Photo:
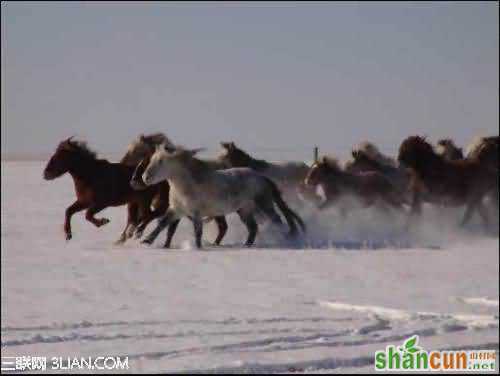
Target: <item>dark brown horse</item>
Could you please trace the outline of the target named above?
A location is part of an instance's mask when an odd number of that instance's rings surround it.
[[[325,194],[326,199],[320,207],[320,210],[330,206],[346,195],[354,196],[364,207],[368,207],[378,203],[384,209],[391,207],[398,209],[403,209],[404,200],[395,185],[391,183],[389,179],[382,174],[376,171],[368,171],[355,173],[342,170],[337,161],[331,158],[323,157],[320,161],[316,162],[310,169],[305,180],[305,184],[309,186],[314,186],[321,185]]]
[[[43,175],[46,180],[53,180],[67,173],[71,175],[74,182],[77,199],[73,204],[66,209],[64,229],[67,241],[72,238],[71,223],[72,214],[86,209],[86,219],[97,227],[103,226],[110,221],[106,218],[95,218],[95,214],[110,206],[119,206],[129,203],[136,203],[138,207],[144,214],[143,220],[147,221],[152,219],[150,207],[153,198],[158,190],[158,186],[154,185],[143,191],[137,191],[131,188],[129,182],[135,168],[118,163],[111,163],[103,159],[98,159],[94,153],[82,142],[74,141],[70,138],[61,142],[45,167]]]
[[[422,194],[426,194],[426,200],[442,205],[451,206],[466,205],[466,210],[460,225],[464,225],[469,221],[476,209],[479,213],[487,227],[489,223],[488,214],[483,202],[483,198],[494,190],[498,190],[498,168],[494,168],[495,160],[498,164],[498,144],[490,143],[488,147],[482,148],[475,157],[452,161],[436,153],[433,148],[423,137],[412,136],[404,140],[399,149],[398,161],[413,170],[410,186],[413,197],[411,215],[421,214]]]

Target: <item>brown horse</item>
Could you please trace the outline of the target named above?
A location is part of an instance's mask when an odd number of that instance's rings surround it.
[[[77,199],[73,204],[66,209],[64,229],[67,241],[72,238],[71,223],[72,214],[86,209],[86,219],[97,227],[103,226],[110,221],[106,218],[95,218],[95,214],[110,206],[118,206],[135,202],[145,215],[144,220],[152,220],[150,208],[151,202],[158,190],[158,185],[154,185],[143,191],[136,191],[128,184],[135,168],[118,163],[111,163],[106,160],[97,158],[95,153],[89,149],[84,142],[73,141],[69,138],[61,142],[45,167],[43,175],[46,180],[53,180],[67,173],[71,175],[74,182]]]
[[[426,194],[426,200],[446,206],[466,206],[466,210],[461,223],[462,227],[469,221],[475,210],[477,209],[486,227],[489,223],[488,214],[483,202],[485,196],[498,188],[498,169],[493,167],[495,159],[498,163],[498,144],[491,143],[488,147],[482,148],[475,157],[452,161],[437,154],[429,143],[423,137],[411,136],[404,140],[399,149],[398,161],[413,170],[410,186],[413,197],[411,215],[421,214],[422,195]]]
[[[335,203],[344,196],[351,195],[358,199],[364,207],[368,207],[378,203],[384,209],[390,207],[398,209],[403,209],[404,200],[395,185],[391,183],[389,179],[382,174],[376,171],[370,171],[355,173],[343,171],[336,160],[328,157],[323,157],[320,161],[316,162],[310,169],[305,180],[305,184],[309,186],[314,186],[321,185],[327,199],[321,204],[320,209],[328,207]]]

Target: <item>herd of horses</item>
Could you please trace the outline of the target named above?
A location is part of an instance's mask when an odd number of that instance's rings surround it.
[[[490,205],[498,210],[498,187],[499,165],[498,158],[499,136],[477,138],[465,153],[449,139],[440,140],[434,146],[421,136],[409,136],[401,144],[396,158],[383,155],[373,143],[364,142],[352,151],[352,159],[343,164],[329,156],[320,157],[310,166],[304,162],[273,163],[255,158],[239,148],[234,142],[220,142],[223,152],[215,159],[202,159],[195,156],[201,149],[191,150],[175,145],[163,132],[140,136],[130,144],[126,153],[118,164],[101,159],[82,142],[71,138],[61,141],[44,169],[44,178],[48,181],[69,173],[75,184],[76,201],[66,209],[64,228],[67,241],[72,238],[71,219],[73,214],[86,209],[85,218],[99,228],[110,221],[94,215],[110,206],[127,205],[127,223],[117,242],[122,243],[133,236],[140,238],[150,221],[158,219],[156,227],[142,242],[151,244],[164,229],[168,228],[164,247],[170,247],[172,238],[181,219],[187,216],[193,223],[196,247],[202,248],[203,222],[214,220],[219,229],[214,245],[220,244],[228,228],[226,216],[236,212],[249,231],[245,246],[251,246],[257,237],[259,222],[270,221],[278,230],[284,226],[283,217],[289,230],[287,236],[294,237],[307,229],[297,210],[307,203],[321,211],[336,205],[344,216],[350,208],[344,198],[354,198],[363,207],[376,206],[384,211],[399,210],[409,213],[407,227],[421,212],[423,203],[441,206],[466,206],[461,225],[465,225],[476,211],[487,228],[490,223]]]

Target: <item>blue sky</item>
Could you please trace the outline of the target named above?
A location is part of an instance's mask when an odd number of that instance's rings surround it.
[[[317,144],[323,152],[345,155],[354,144],[366,139],[374,142],[387,152],[394,153],[403,138],[411,134],[426,134],[433,140],[443,136],[452,137],[460,144],[467,144],[475,134],[498,134],[499,108],[499,33],[498,2],[353,3],[169,3],[2,2],[2,153],[50,153],[61,139],[74,134],[87,140],[94,149],[101,153],[123,152],[128,143],[141,132],[164,131],[177,143],[216,150],[220,140],[232,140],[256,153],[267,148],[291,150],[282,158],[302,157],[302,152]]]

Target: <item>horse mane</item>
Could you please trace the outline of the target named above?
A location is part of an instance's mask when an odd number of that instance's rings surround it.
[[[171,141],[165,134],[161,132],[151,134],[147,135],[140,135],[139,140],[150,144],[157,145],[163,144],[174,145]]]
[[[328,156],[323,156],[320,161],[319,164],[323,165],[327,167],[331,170],[340,171],[342,171],[342,168],[340,163],[338,159],[334,157]]]
[[[442,165],[450,162],[444,157],[435,152],[434,147],[427,141],[425,137],[417,136],[410,136],[405,139],[400,146],[398,159],[410,164],[410,167],[416,167],[419,169],[434,169],[438,166],[436,164]]]
[[[84,157],[92,159],[97,160],[97,153],[89,148],[85,141],[73,140],[70,138],[65,140],[60,143],[58,148],[61,149],[70,151],[75,152],[79,154]]]
[[[239,148],[233,143],[233,148],[234,148],[232,152],[236,152],[238,153],[245,159],[249,166],[251,168],[258,171],[259,170],[267,169],[270,165],[267,161],[261,159],[257,159],[253,157],[249,154],[243,150]]]
[[[127,151],[120,161],[120,163],[135,165],[143,158],[147,155],[153,153],[158,145],[164,144],[172,147],[176,147],[164,133],[158,132],[151,134],[147,135],[141,134],[128,145]]]
[[[355,161],[359,160],[364,159],[370,164],[374,166],[377,169],[383,170],[384,169],[388,167],[388,166],[382,163],[377,159],[373,158],[368,154],[362,150],[352,150],[352,155]]]
[[[182,146],[176,146],[173,154],[178,158],[182,160],[182,162],[186,164],[188,168],[192,173],[194,178],[198,182],[202,180],[205,175],[209,172],[213,171],[210,162],[197,158],[193,153],[193,151],[186,148]]]
[[[490,142],[499,143],[500,137],[498,136],[492,136],[488,137],[482,136],[476,136],[471,143],[467,146],[465,155],[468,158],[477,156],[481,149]]]
[[[377,161],[379,164],[393,166],[391,167],[396,167],[397,165],[396,161],[392,158],[381,153],[377,146],[371,142],[367,141],[363,141],[355,147],[354,146],[353,152],[360,151],[367,155],[371,159]]]
[[[498,168],[498,157],[499,151],[500,141],[499,137],[489,137],[484,139],[484,141],[473,156],[472,155],[471,159],[475,159],[483,163],[489,163],[496,168]]]
[[[444,138],[439,140],[438,139],[435,149],[436,153],[444,157],[451,159],[463,159],[463,150],[457,146],[453,140],[449,138]]]

